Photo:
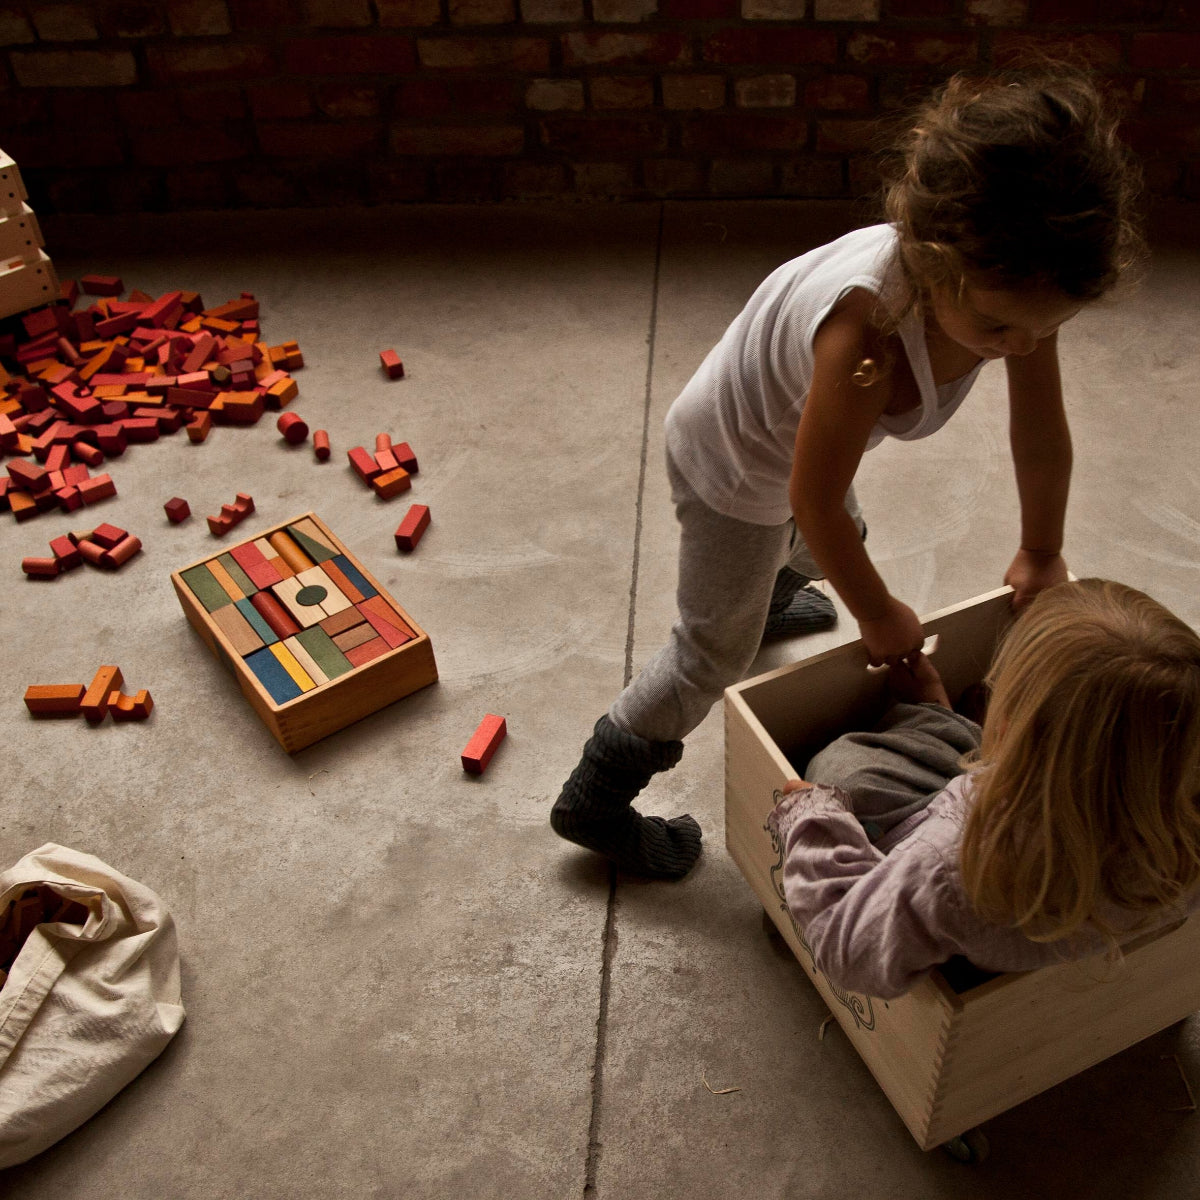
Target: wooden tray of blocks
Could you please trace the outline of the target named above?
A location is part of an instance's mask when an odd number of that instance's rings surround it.
[[[312,511],[267,530],[172,574],[172,581],[187,618],[219,660],[230,668],[248,700],[285,750],[292,753],[437,680],[437,668],[430,639],[349,552]]]

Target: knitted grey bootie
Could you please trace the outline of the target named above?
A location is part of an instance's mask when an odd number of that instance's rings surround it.
[[[811,580],[785,566],[778,573],[774,587],[771,603],[763,635],[764,640],[811,632],[830,627],[837,622],[837,612],[830,598],[811,585]]]
[[[682,741],[653,742],[622,730],[605,715],[596,722],[578,765],[569,777],[551,811],[550,825],[561,837],[608,857],[622,870],[648,878],[679,879],[689,871],[699,855],[702,835],[698,823],[688,814],[668,820],[655,816],[645,817],[631,807],[631,802],[655,773],[675,767],[683,752]]]

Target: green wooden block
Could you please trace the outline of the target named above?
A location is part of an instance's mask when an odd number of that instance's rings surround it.
[[[300,631],[295,637],[331,680],[354,669],[353,665],[343,652],[338,648],[326,632],[318,625]]]
[[[232,599],[203,563],[180,573],[183,581],[208,612],[212,612],[233,602]]]
[[[248,598],[260,589],[253,582],[229,552],[218,556],[218,561],[227,571]]]
[[[279,641],[278,637],[253,606],[249,599],[242,599],[235,602],[237,607],[266,645]]]
[[[335,557],[337,552],[322,544],[293,526],[289,526],[287,531],[309,557],[318,564]]]

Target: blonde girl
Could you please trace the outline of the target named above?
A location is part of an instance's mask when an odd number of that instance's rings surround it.
[[[768,821],[785,848],[783,883],[788,907],[825,975],[842,987],[886,998],[901,994],[933,966],[959,954],[986,971],[1016,971],[1089,956],[1200,908],[1200,637],[1146,594],[1117,583],[1091,579],[1045,589],[1018,617],[988,672],[991,699],[982,730],[953,712],[928,658],[892,667],[893,687],[902,698],[872,733],[844,736],[814,758],[805,771],[806,782],[792,781]],[[955,775],[962,749],[979,747],[967,772]],[[919,790],[939,772],[949,781],[931,797]]]
[[[678,763],[684,738],[750,665],[763,637],[817,628],[834,620],[834,606],[809,581],[828,578],[855,618],[873,661],[892,663],[914,655],[924,641],[914,610],[890,592],[863,547],[864,525],[851,488],[863,454],[888,436],[907,441],[930,436],[955,413],[986,361],[1003,359],[1007,371],[1012,454],[1022,512],[1017,550],[1005,575],[1020,605],[1068,575],[1061,553],[1072,453],[1058,371],[1057,329],[1112,287],[1138,248],[1131,210],[1138,179],[1097,92],[1085,77],[1064,70],[1032,76],[952,80],[917,115],[900,146],[899,168],[886,193],[887,223],[860,229],[780,266],[759,288],[673,404],[666,418],[667,468],[681,531],[676,620],[667,643],[601,717],[551,812],[557,833],[645,877],[679,878],[701,852],[701,829],[692,817],[643,817],[630,804],[653,775]]]

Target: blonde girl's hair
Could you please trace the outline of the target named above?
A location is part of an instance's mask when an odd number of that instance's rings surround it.
[[[1019,929],[1033,941],[1048,942],[1068,938],[1087,925],[1112,942],[1116,931],[1101,913],[1110,904],[1148,919],[1178,903],[1200,883],[1200,637],[1146,594],[1118,583],[1090,579],[1056,586],[1040,594],[1014,623],[988,673],[992,694],[975,775],[974,801],[966,822],[961,852],[962,881],[972,905],[983,919]]]
[[[1099,299],[1145,254],[1137,207],[1141,186],[1140,167],[1117,135],[1118,118],[1085,71],[1060,61],[1045,61],[1036,67],[984,76],[954,75],[891,135],[892,148],[884,163],[886,219],[897,229],[900,273],[881,300],[875,323],[882,335],[893,334],[908,311],[934,287],[948,286],[958,296],[969,280],[1002,290],[1048,289],[1084,303]],[[867,387],[879,373],[868,369],[857,382]]]

